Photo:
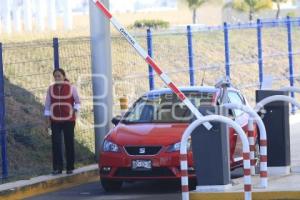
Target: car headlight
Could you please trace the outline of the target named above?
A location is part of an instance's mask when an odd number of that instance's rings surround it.
[[[176,143],[172,145],[170,145],[167,151],[168,152],[173,152],[180,151],[181,142],[177,142],[179,143]],[[191,149],[191,140],[189,137],[187,144],[187,150],[190,151]]]
[[[103,147],[103,151],[106,152],[119,152],[120,150],[117,144],[114,143],[107,140],[104,140]]]

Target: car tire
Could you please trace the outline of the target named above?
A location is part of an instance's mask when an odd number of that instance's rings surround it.
[[[191,191],[192,190],[196,190],[197,184],[197,179],[195,178],[189,178],[189,190]]]
[[[106,192],[115,192],[120,191],[121,187],[122,187],[123,181],[118,180],[102,179],[101,180],[101,184],[103,188]]]

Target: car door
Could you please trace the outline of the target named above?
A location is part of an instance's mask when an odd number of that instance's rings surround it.
[[[242,143],[240,138],[237,133],[233,130],[229,130],[232,132],[231,135],[231,145],[234,145],[230,147],[232,152],[233,165],[237,165],[241,163],[243,159],[242,154]],[[234,113],[234,119],[242,128],[245,132],[246,133],[247,133],[248,125],[248,114],[238,109],[235,109],[231,111]],[[236,91],[228,91],[228,98],[230,103],[232,103],[240,105],[246,105],[246,104],[245,100],[241,94]]]

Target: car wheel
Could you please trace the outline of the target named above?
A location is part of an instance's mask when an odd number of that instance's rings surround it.
[[[121,187],[122,187],[123,181],[115,180],[105,179],[101,179],[101,184],[105,191],[108,192],[115,192],[120,191]]]

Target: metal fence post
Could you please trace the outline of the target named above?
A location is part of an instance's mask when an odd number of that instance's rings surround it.
[[[187,27],[187,32],[188,46],[188,50],[189,66],[190,82],[190,86],[194,86],[195,84],[194,66],[193,57],[193,49],[192,34],[191,27],[189,24]]]
[[[290,18],[288,15],[286,21],[287,27],[288,45],[288,49],[289,67],[289,74],[290,86],[293,87],[294,85],[294,68],[293,57],[292,34],[292,30]],[[294,105],[292,107],[292,113],[294,114],[296,111],[296,109]],[[292,99],[293,98],[295,98],[295,96],[294,92],[291,92]]]
[[[224,39],[225,55],[225,63],[226,79],[229,80],[230,80],[230,58],[229,41],[229,37],[228,26],[226,22],[225,22],[223,27],[224,31]]]
[[[148,53],[150,57],[153,57],[153,49],[152,36],[152,32],[150,28],[148,29],[147,30],[147,43]],[[154,79],[154,72],[151,66],[149,65],[148,69],[149,75],[149,86],[150,90],[154,90],[155,86]]]
[[[6,138],[5,119],[5,100],[4,83],[5,85],[4,78],[4,73],[3,54],[3,47],[1,42],[0,44],[0,125],[1,143],[1,147],[2,167],[2,178],[7,178],[8,176],[8,168],[7,155]]]
[[[264,76],[263,67],[263,62],[262,45],[262,24],[260,19],[257,19],[257,34],[258,50],[258,57],[259,73],[259,80],[260,86],[259,85],[260,90],[262,86],[264,79],[263,81]]]
[[[59,42],[58,38],[53,38],[53,47],[54,63],[54,69],[56,69],[60,68],[59,57]]]

